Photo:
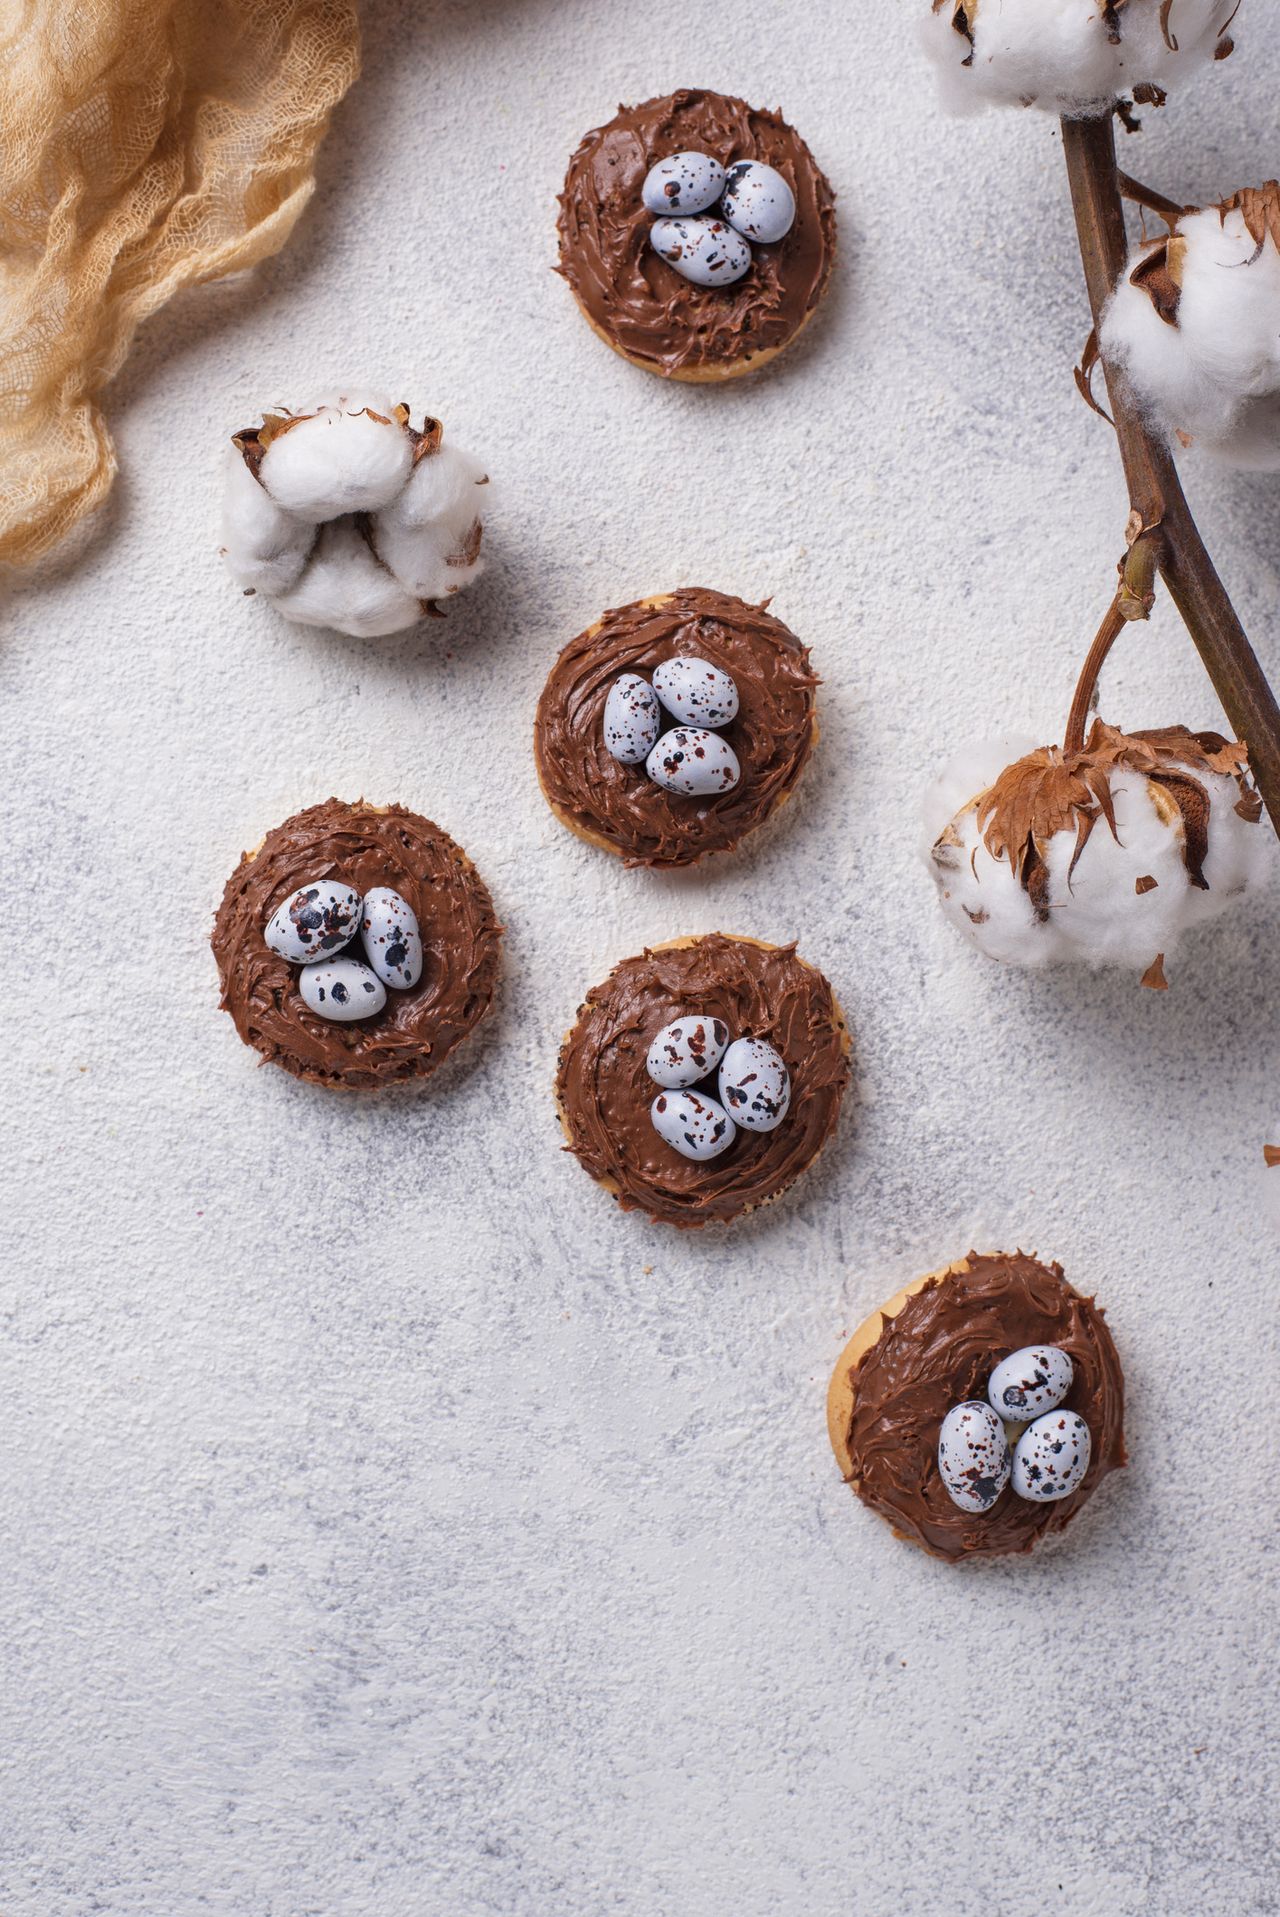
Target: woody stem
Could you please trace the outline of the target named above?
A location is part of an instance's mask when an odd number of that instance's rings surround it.
[[[1104,359],[1102,363],[1132,508],[1142,529],[1158,530],[1162,536],[1160,571],[1203,662],[1235,734],[1247,745],[1253,776],[1276,831],[1280,835],[1280,709],[1191,516],[1169,449],[1148,432],[1124,376]],[[1127,260],[1128,248],[1116,155],[1112,115],[1062,122],[1062,135],[1080,250],[1095,326]]]
[[[1080,751],[1083,746],[1086,725],[1093,696],[1101,669],[1117,638],[1127,622],[1120,608],[1122,594],[1118,592],[1105,616],[1084,663],[1077,684],[1064,737],[1064,753],[1071,754]]]
[[[1117,184],[1122,197],[1130,202],[1155,213],[1171,226],[1179,220],[1187,209],[1174,202],[1166,196],[1148,187],[1122,171],[1117,171]]]
[[[1076,688],[1064,738],[1064,750],[1069,754],[1082,749],[1087,719],[1100,672],[1121,630],[1126,624],[1149,618],[1154,599],[1154,582],[1165,549],[1161,532],[1141,532],[1134,540],[1118,568],[1120,583],[1084,664]]]

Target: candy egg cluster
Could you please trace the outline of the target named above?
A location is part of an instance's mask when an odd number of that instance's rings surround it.
[[[752,243],[766,245],[782,240],[794,222],[796,209],[793,192],[782,174],[762,161],[740,160],[725,168],[707,154],[681,151],[654,164],[641,187],[644,207],[656,217],[649,234],[651,247],[689,282],[706,287],[731,285],[744,276],[753,262]]]
[[[644,762],[648,777],[667,791],[690,797],[716,796],[735,789],[742,772],[733,747],[714,729],[731,723],[739,708],[738,690],[731,676],[702,658],[675,657],[655,668],[651,683],[637,673],[624,673],[611,685],[605,704],[603,727],[606,750],[623,765]],[[663,732],[663,709],[679,723]]]
[[[299,990],[308,1008],[332,1022],[350,1022],[379,1013],[387,1004],[387,989],[408,990],[418,983],[423,973],[423,948],[415,914],[404,898],[390,887],[374,887],[363,897],[350,887],[325,878],[304,884],[280,905],[264,929],[265,944],[280,957],[300,967]],[[345,949],[358,937],[365,957],[360,960]]]
[[[1086,1422],[1062,1403],[1073,1383],[1074,1369],[1069,1353],[1051,1345],[1022,1348],[1001,1360],[989,1376],[986,1401],[970,1400],[951,1408],[942,1423],[937,1451],[939,1473],[952,1502],[965,1512],[988,1512],[1010,1482],[1016,1495],[1030,1502],[1045,1503],[1065,1498],[1079,1487],[1088,1469],[1092,1444]],[[1012,1444],[1009,1426],[1017,1429]]]
[[[730,1042],[729,1029],[722,1020],[701,1014],[681,1014],[653,1037],[646,1059],[647,1076],[661,1089],[650,1105],[650,1118],[657,1133],[681,1155],[699,1162],[717,1157],[734,1143],[739,1127],[759,1132],[770,1132],[784,1120],[790,1103],[790,1082],[786,1065],[775,1049],[764,1040],[745,1037]],[[720,1098],[694,1087],[714,1077]]]

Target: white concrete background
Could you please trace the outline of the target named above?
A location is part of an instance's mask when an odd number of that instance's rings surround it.
[[[89,549],[13,599],[1,656],[10,720],[6,926],[21,926],[11,991],[4,1424],[3,1891],[4,1917],[597,1917],[1182,1917],[1275,1911],[1275,1241],[1262,1236],[1254,1163],[1274,1118],[1280,898],[1274,889],[1182,953],[1166,998],[1121,975],[1005,976],[959,946],[913,857],[917,793],[939,754],[1005,723],[1060,737],[1076,663],[1103,607],[1126,513],[1111,435],[1073,396],[1071,366],[1087,327],[1054,125],[1032,116],[940,121],[899,0],[625,8],[578,0],[370,5],[364,78],[336,119],[314,203],[289,250],[250,281],[187,299],[152,323],[110,399],[123,477]],[[845,1333],[904,1279],[974,1245],[1038,1248],[1105,1301],[1128,1370],[1132,1459],[1057,1550],[967,1574],[914,1554],[848,1496],[825,1446],[823,1391]],[[857,1032],[858,1087],[825,1160],[785,1204],[729,1235],[685,1236],[618,1214],[559,1147],[548,1094],[557,1040],[584,988],[647,940],[719,927],[799,942],[833,979]],[[227,871],[272,822],[328,793],[403,801],[440,820],[475,856],[509,929],[506,986],[484,1037],[426,1094],[357,1103],[259,1069],[219,1012],[206,932]],[[665,387],[605,352],[554,275],[554,196],[572,145],[616,106],[692,80],[784,106],[839,188],[843,258],[824,314],[774,377],[724,393]],[[797,799],[759,848],[684,878],[628,873],[558,830],[538,797],[528,743],[534,701],[554,651],[602,608],[678,582],[773,598],[825,675],[823,745]],[[376,644],[293,630],[229,587],[216,560],[216,456],[229,431],[343,371],[385,382],[484,453],[503,488],[491,576],[441,625]],[[1240,55],[1127,149],[1132,165],[1183,198],[1272,173],[1279,57],[1244,8]],[[1195,474],[1193,498],[1246,622],[1276,671],[1278,482]],[[1216,705],[1177,622],[1164,608],[1107,672],[1106,711],[1119,722],[1215,724]]]

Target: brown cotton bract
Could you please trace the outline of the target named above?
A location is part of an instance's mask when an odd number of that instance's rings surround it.
[[[115,453],[97,398],[123,363],[138,325],[180,288],[247,268],[282,247],[312,191],[314,157],[332,111],[359,71],[355,0],[80,0],[76,6],[20,6],[0,43],[0,253],[5,260],[0,331],[0,562],[21,566],[42,556],[107,496],[116,469]]]
[[[1271,180],[1256,188],[1243,188],[1222,203],[1219,210],[1223,216],[1230,211],[1239,209],[1247,230],[1260,249],[1268,237],[1280,252],[1280,181]]]

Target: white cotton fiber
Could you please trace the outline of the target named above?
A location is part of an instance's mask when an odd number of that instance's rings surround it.
[[[404,485],[412,466],[412,448],[406,434],[384,403],[370,409],[349,410],[343,405],[324,405],[273,439],[262,460],[259,477],[270,496],[284,509],[318,522],[359,511],[373,511],[387,504]]]
[[[444,443],[436,454],[422,460],[396,498],[373,519],[373,541],[379,557],[418,598],[434,600],[455,592],[478,575],[483,563],[474,537],[482,506],[489,508],[490,494],[483,468],[469,455]]]
[[[463,533],[474,522],[480,504],[489,505],[491,499],[485,470],[480,462],[450,442],[442,442],[436,453],[421,460],[390,507],[398,522],[411,529],[430,523],[445,523]]]
[[[1038,844],[1048,879],[1034,900],[1005,856],[994,858],[977,827],[981,793],[964,804],[932,839],[928,859],[945,915],[973,946],[1001,962],[1033,967],[1064,960],[1127,965],[1144,972],[1159,954],[1170,954],[1184,932],[1219,915],[1233,899],[1263,875],[1271,852],[1270,835],[1236,811],[1241,791],[1233,777],[1169,760],[1163,770],[1184,773],[1203,788],[1209,800],[1208,847],[1202,870],[1208,889],[1193,884],[1184,855],[1186,836],[1182,813],[1162,785],[1126,764],[1113,767],[1108,776],[1117,833],[1099,815],[1072,872],[1077,846],[1075,821]],[[937,821],[939,787],[925,801],[930,830]]]
[[[239,584],[264,594],[288,619],[368,638],[416,624],[431,603],[454,595],[481,572],[482,518],[492,498],[484,468],[466,452],[444,441],[435,423],[427,436],[407,425],[404,412],[380,395],[348,388],[290,416],[296,421],[281,430],[276,417],[265,428],[238,434],[223,491],[223,539],[227,567]]]
[[[457,590],[479,571],[481,564],[467,565],[461,558],[457,538],[444,529],[429,525],[418,529],[409,529],[397,524],[392,514],[379,517],[372,531],[378,558],[418,600],[436,601],[445,598]]]
[[[1008,861],[995,861],[988,852],[978,831],[976,798],[967,803],[944,828],[931,848],[931,865],[944,914],[967,939],[987,956],[1004,963],[1034,968],[1069,955],[1057,937],[1055,927],[1038,923],[1034,906]]]
[[[295,623],[333,628],[356,637],[380,637],[402,629],[422,617],[421,605],[374,556],[366,539],[351,519],[344,519],[322,527],[312,555],[292,589],[274,600],[279,611]]]
[[[287,590],[298,577],[317,534],[313,523],[286,512],[275,504],[234,447],[228,450],[223,499],[222,536],[227,566],[241,587],[271,595]]]
[[[1231,465],[1262,470],[1280,470],[1280,253],[1269,235],[1258,245],[1239,210],[1208,208],[1182,216],[1171,239],[1135,248],[1104,315],[1100,338],[1103,356],[1121,367],[1155,426],[1169,439],[1196,447]],[[1162,286],[1162,313],[1148,289]],[[1154,282],[1149,272],[1153,262],[1162,269]]]
[[[1106,111],[1118,97],[1146,84],[1168,90],[1212,62],[1229,42],[1225,31],[1236,0],[1174,0],[1163,30],[1161,0],[1121,0],[1109,17],[1102,0],[963,0],[936,6],[929,0],[916,0],[929,10],[923,24],[925,47],[938,66],[943,101],[954,112],[974,111],[989,104],[1036,105],[1054,112],[1082,116]]]
[[[1211,806],[1208,855],[1204,864],[1208,890],[1191,885],[1183,857],[1185,837],[1180,813],[1162,789],[1136,770],[1121,767],[1109,777],[1118,837],[1099,819],[1068,885],[1067,874],[1075,844],[1074,831],[1056,834],[1047,851],[1051,904],[1073,956],[1098,964],[1121,964],[1143,969],[1160,953],[1171,954],[1183,933],[1220,915],[1257,873],[1268,852],[1266,834],[1239,817],[1234,808],[1240,796],[1235,780],[1203,770],[1186,770],[1208,790]],[[1157,886],[1138,893],[1137,882],[1154,877]]]

